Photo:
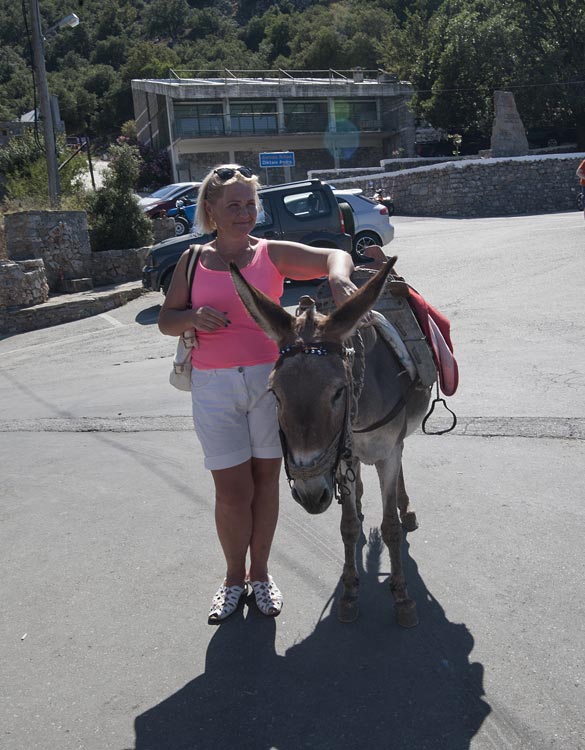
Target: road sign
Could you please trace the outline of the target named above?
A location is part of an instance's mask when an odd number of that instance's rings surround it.
[[[282,152],[265,152],[259,154],[259,164],[261,168],[276,167],[290,167],[295,166],[295,156],[294,152],[288,151],[284,151]]]

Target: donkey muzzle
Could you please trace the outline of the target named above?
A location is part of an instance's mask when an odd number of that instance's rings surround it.
[[[333,475],[330,473],[307,479],[302,479],[295,480],[294,485],[291,490],[293,498],[299,504],[309,513],[314,515],[321,514],[329,508],[334,497],[334,492]]]

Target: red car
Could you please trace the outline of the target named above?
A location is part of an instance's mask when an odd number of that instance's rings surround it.
[[[168,210],[175,207],[176,201],[180,199],[190,203],[196,202],[199,189],[201,182],[184,182],[167,185],[157,190],[150,195],[139,199],[139,204],[144,212],[151,218],[156,218]]]

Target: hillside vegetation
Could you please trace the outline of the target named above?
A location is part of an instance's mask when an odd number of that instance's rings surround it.
[[[337,2],[297,0],[40,0],[45,29],[72,11],[80,15],[80,26],[63,30],[45,43],[50,92],[57,94],[68,134],[82,134],[89,123],[95,135],[112,136],[133,116],[130,80],[142,77],[167,77],[169,68],[197,70],[210,69],[255,70],[279,68],[307,70],[382,68],[412,82],[416,89],[415,113],[438,127],[463,133],[477,130],[490,132],[493,89],[514,90],[518,107],[526,126],[562,124],[578,126],[581,145],[585,147],[585,5],[575,0],[425,0],[341,0]],[[28,1],[0,0],[0,119],[11,119],[33,108],[33,85],[30,60],[30,13]]]

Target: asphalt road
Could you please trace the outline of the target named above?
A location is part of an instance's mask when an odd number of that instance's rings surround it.
[[[205,614],[224,569],[213,526],[213,494],[190,423],[189,397],[166,385],[174,341],[160,335],[155,325],[160,297],[153,293],[105,315],[0,340],[0,747],[4,750],[350,750],[364,746],[390,750],[577,750],[585,748],[585,587],[583,580],[585,417],[585,227],[581,213],[555,215],[466,220],[396,218],[396,239],[388,249],[399,255],[398,270],[450,319],[461,375],[460,390],[448,403],[460,418],[456,431],[443,437],[411,436],[405,451],[405,478],[422,526],[405,541],[409,590],[418,602],[420,626],[403,631],[394,623],[388,586],[389,560],[379,541],[380,502],[375,471],[366,469],[360,620],[350,626],[337,623],[333,607],[343,558],[337,506],[318,517],[308,516],[292,500],[282,480],[282,506],[271,569],[285,596],[285,609],[277,620],[264,619],[250,602],[221,627],[208,627]],[[287,288],[285,304],[293,306],[304,288]]]

